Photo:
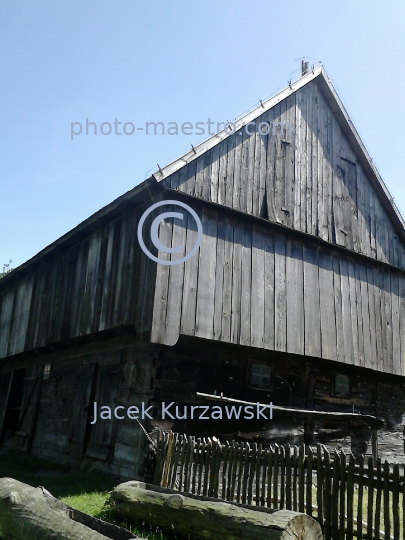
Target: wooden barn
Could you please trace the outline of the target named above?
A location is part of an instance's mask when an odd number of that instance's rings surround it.
[[[148,429],[171,429],[199,436],[284,443],[317,442],[405,462],[403,437],[405,354],[405,224],[322,66],[305,71],[298,80],[235,122],[157,173],[73,229],[0,281],[0,424],[1,446],[77,463],[84,459],[103,469],[131,477],[143,477],[146,438],[134,416]],[[202,242],[196,254],[180,264],[157,263],[142,250],[138,240],[138,222],[152,204],[174,200],[192,207],[202,224]],[[176,262],[195,246],[198,236],[197,221],[186,211],[183,219],[167,217],[159,225],[159,241],[171,249],[183,245],[183,252],[159,252],[151,239],[151,225],[162,211],[179,211],[178,205],[165,204],[150,212],[141,231],[148,251],[165,262]],[[272,419],[255,414],[236,418],[239,405],[256,412],[256,404],[273,404]],[[215,408],[216,416],[202,419],[200,413]],[[112,414],[101,417],[101,407],[110,407]],[[237,407],[229,419],[227,405]]]

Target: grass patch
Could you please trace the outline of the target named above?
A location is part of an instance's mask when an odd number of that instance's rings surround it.
[[[43,486],[54,496],[70,506],[87,514],[126,528],[138,536],[152,540],[175,540],[175,535],[164,534],[159,529],[153,528],[145,524],[134,525],[123,519],[116,519],[105,505],[109,498],[109,493],[120,481],[100,471],[93,470],[87,471],[71,469],[68,465],[15,452],[10,452],[1,451],[0,456],[0,477],[10,477],[35,487]]]

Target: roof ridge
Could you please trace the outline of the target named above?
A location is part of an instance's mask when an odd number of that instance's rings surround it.
[[[366,148],[346,108],[338,94],[322,63],[311,67],[309,71],[293,82],[289,81],[288,86],[267,99],[262,101],[255,107],[244,114],[232,124],[237,128],[231,133],[225,129],[212,136],[195,146],[189,151],[156,172],[152,175],[159,183],[169,176],[208,151],[255,119],[304,86],[317,79],[321,90],[336,116],[346,136],[354,151],[359,162],[363,167],[369,179],[374,186],[390,218],[394,221],[401,238],[405,243],[405,221],[390,192]]]
[[[262,100],[258,105],[244,113],[232,123],[236,129],[231,133],[224,129],[206,139],[178,158],[161,168],[152,175],[159,183],[163,180],[178,170],[218,144],[223,140],[231,136],[237,131],[242,128],[248,123],[269,110],[275,105],[286,98],[291,95],[299,89],[324,73],[321,63],[316,68],[315,66],[309,71],[294,82],[289,81],[288,86],[265,100]]]

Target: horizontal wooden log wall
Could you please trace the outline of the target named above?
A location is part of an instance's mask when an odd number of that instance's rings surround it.
[[[356,157],[335,116],[320,90],[315,80],[303,87],[268,111],[258,117],[249,129],[252,135],[248,135],[244,129],[229,137],[164,180],[164,185],[173,189],[256,216],[308,233],[395,266],[405,269],[405,247],[373,187]],[[260,135],[259,123],[290,122],[292,130],[281,133],[278,126],[276,135]]]
[[[403,272],[319,243],[313,240],[265,222],[260,222],[204,206],[201,213],[204,235],[199,254],[179,266],[158,265],[153,316],[152,341],[173,346],[177,341],[179,334],[272,350],[327,359],[404,376],[405,342],[405,276]],[[194,244],[197,234],[189,220],[188,228],[168,222],[163,225],[161,236],[164,245]],[[171,255],[159,254],[163,259]]]
[[[272,446],[265,448],[260,445],[232,441],[221,444],[219,440],[197,439],[171,432],[162,434],[159,440],[154,484],[184,492],[213,497],[245,504],[304,512],[318,520],[323,527],[325,540],[340,538],[350,540],[354,538],[392,538],[399,540],[405,537],[405,515],[404,478],[404,467],[368,457],[348,455],[336,451],[331,454],[320,444],[314,450],[309,446]]]
[[[153,350],[146,344],[123,348],[116,344],[115,348],[106,340],[97,344],[99,350],[91,354],[69,358],[69,353],[54,353],[43,357],[43,361],[52,363],[51,378],[42,382],[40,396],[33,436],[32,454],[53,459],[76,462],[83,457],[96,459],[97,467],[121,476],[132,477],[139,475],[144,463],[145,437],[135,420],[131,420],[124,414],[124,419],[98,420],[93,426],[89,422],[94,409],[94,401],[101,405],[130,407],[135,406],[141,410],[143,403],[147,404],[152,395],[150,384],[153,373]],[[141,422],[149,429],[146,419]]]

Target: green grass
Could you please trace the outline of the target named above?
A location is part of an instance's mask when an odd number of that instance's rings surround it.
[[[152,540],[175,540],[175,535],[162,534],[160,530],[144,524],[131,524],[124,520],[116,519],[106,505],[109,498],[109,492],[121,481],[99,471],[92,470],[88,471],[71,469],[68,465],[61,464],[51,461],[14,452],[2,452],[0,454],[0,477],[10,477],[35,487],[43,486],[54,496],[70,506],[87,514],[126,528],[138,536]]]

